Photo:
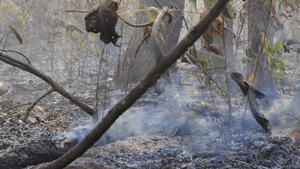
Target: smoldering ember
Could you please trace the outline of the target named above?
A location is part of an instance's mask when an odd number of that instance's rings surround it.
[[[0,169],[34,168],[99,169],[124,168],[183,168],[187,169],[200,168],[252,168],[295,169],[300,168],[300,104],[300,78],[299,55],[300,51],[299,0],[275,1],[259,0],[243,1],[215,0],[206,1],[176,0],[172,1],[162,0],[98,0],[77,1],[69,0],[40,1],[34,0],[0,0],[0,92],[1,109],[0,114]]]

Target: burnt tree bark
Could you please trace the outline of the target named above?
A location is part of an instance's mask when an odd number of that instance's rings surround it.
[[[133,87],[129,93],[122,98],[115,106],[111,108],[107,114],[99,124],[78,144],[68,152],[60,158],[48,164],[40,166],[39,168],[57,169],[65,167],[73,161],[80,156],[96,142],[102,137],[102,136],[118,118],[120,116],[129,108],[134,104],[136,100],[144,94],[149,88],[153,86],[163,73],[180,58],[195,41],[203,34],[210,24],[214,18],[216,18],[220,13],[229,0],[218,0],[205,17],[189,32],[187,36],[182,40],[171,50],[162,56],[161,58],[145,77],[144,77]]]

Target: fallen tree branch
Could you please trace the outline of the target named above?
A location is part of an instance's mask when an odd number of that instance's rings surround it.
[[[87,105],[77,99],[68,92],[61,86],[48,76],[44,74],[35,68],[31,65],[24,63],[23,62],[13,58],[3,53],[0,53],[0,60],[8,64],[23,70],[32,74],[40,78],[46,82],[56,91],[73,103],[89,114],[92,115],[93,115],[97,112],[91,108]]]
[[[220,13],[229,0],[218,0],[204,18],[187,34],[185,38],[178,43],[173,49],[164,55],[156,65],[152,68],[148,74],[144,77],[131,89],[129,93],[124,96],[115,106],[111,108],[107,114],[99,124],[78,144],[64,155],[58,159],[50,163],[42,165],[38,168],[42,169],[58,169],[63,168],[79,157],[89,148],[101,138],[102,136],[119,117],[129,108],[134,104],[136,100],[144,94],[149,88],[153,86],[163,73],[181,57],[187,50],[205,31],[209,26],[213,19],[217,17]]]
[[[26,113],[24,117],[23,121],[26,122],[28,118],[30,112],[39,101],[48,95],[55,91],[54,88],[52,88],[49,90],[41,96],[34,101],[26,110]]]
[[[3,110],[3,112],[7,112],[13,109],[20,108],[18,107],[26,106],[31,104],[33,103],[29,102],[27,103],[26,103],[14,106],[15,107],[11,107],[7,109]]]

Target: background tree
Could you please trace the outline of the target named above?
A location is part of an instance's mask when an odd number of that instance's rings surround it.
[[[254,0],[250,1],[247,1],[248,25],[248,45],[246,49],[246,54],[249,60],[248,63],[248,72],[247,70],[249,80],[257,85],[257,87],[263,91],[269,90],[268,94],[275,93],[275,90],[272,77],[269,68],[268,55],[265,53],[263,53],[263,47],[265,42],[262,42],[262,33],[269,39],[271,39],[270,22],[271,9],[272,5],[271,1],[267,0]]]

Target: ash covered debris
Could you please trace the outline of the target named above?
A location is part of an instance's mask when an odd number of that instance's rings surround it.
[[[261,133],[253,133],[249,132],[241,135],[234,135],[232,144],[223,144],[220,138],[216,134],[214,137],[208,136],[169,137],[161,135],[155,135],[148,137],[131,137],[125,140],[102,146],[92,148],[81,157],[68,166],[67,168],[81,168],[85,166],[105,166],[105,168],[299,168],[300,152],[298,147],[292,143],[290,139],[284,138],[270,137],[269,135]]]

